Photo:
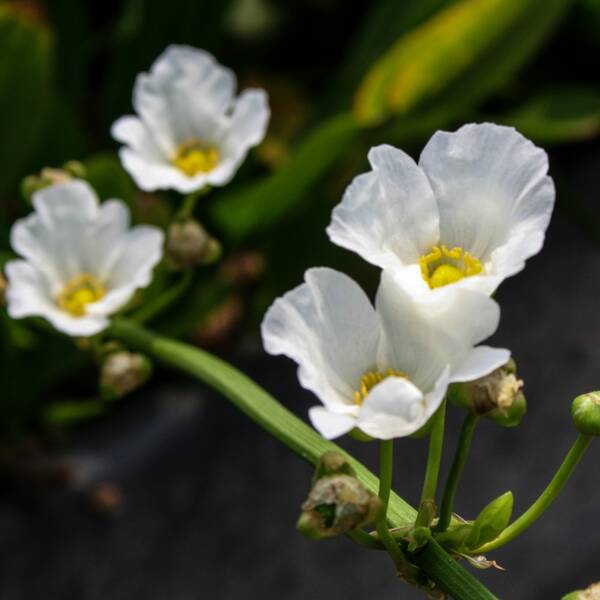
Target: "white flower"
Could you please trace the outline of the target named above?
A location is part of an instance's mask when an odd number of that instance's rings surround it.
[[[258,89],[247,89],[237,98],[233,98],[237,80],[230,70],[218,64],[212,55],[202,50],[184,46],[169,46],[153,64],[150,73],[139,73],[134,87],[133,106],[138,116],[126,116],[119,119],[112,125],[112,137],[126,145],[120,152],[121,162],[142,190],[174,189],[182,193],[190,193],[207,185],[222,186],[231,180],[250,148],[260,143],[264,137],[270,114],[266,92]]]
[[[24,260],[10,261],[5,268],[9,282],[7,297],[9,315],[14,318],[33,316],[44,317],[57,329],[71,336],[89,336],[97,333],[109,325],[109,316],[125,305],[137,289],[150,284],[153,269],[162,257],[163,233],[155,227],[139,226],[129,229],[129,213],[124,203],[117,200],[108,200],[100,205],[92,188],[83,181],[77,180],[45,188],[35,193],[32,199],[35,210],[31,215],[16,222],[11,229],[11,246]]]
[[[546,153],[512,128],[487,123],[466,125],[453,133],[437,131],[422,152],[418,166],[406,153],[387,145],[372,148],[368,156],[373,171],[358,176],[348,188],[342,201],[334,210],[327,232],[334,243],[356,252],[372,264],[395,270],[406,286],[416,294],[436,290],[453,283],[489,294],[493,293],[502,280],[522,270],[526,260],[541,249],[553,207],[555,194],[552,179],[547,176],[548,162]]]
[[[316,394],[324,405],[311,408],[309,414],[314,426],[326,438],[334,438],[356,427],[374,438],[388,439],[412,434],[424,425],[440,405],[450,382],[474,380],[506,363],[511,354],[506,350],[474,345],[495,332],[499,319],[499,306],[485,295],[458,288],[451,289],[452,301],[433,294],[420,303],[400,287],[391,272],[384,270],[377,296],[375,310],[359,286],[346,275],[328,268],[316,268],[306,271],[304,283],[275,301],[265,316],[262,326],[263,345],[270,354],[284,354],[299,363],[298,376],[301,385]]]

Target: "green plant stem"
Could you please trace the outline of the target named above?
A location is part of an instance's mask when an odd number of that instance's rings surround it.
[[[379,537],[400,572],[408,571],[409,565],[403,552],[398,543],[391,534],[388,527],[387,515],[393,475],[393,440],[382,440],[380,443],[380,474],[378,494],[382,504],[380,512],[375,523]]]
[[[206,194],[210,191],[211,187],[208,185],[198,190],[190,193],[184,196],[181,206],[177,214],[177,218],[183,219],[192,218],[198,199]]]
[[[434,415],[432,425],[429,442],[428,458],[421,497],[420,504],[427,500],[435,500],[436,493],[441,461],[443,446],[445,422],[446,399],[442,404]]]
[[[169,287],[160,295],[146,303],[138,310],[129,317],[130,320],[138,324],[145,324],[153,319],[165,310],[180,298],[190,286],[194,278],[194,273],[192,269],[186,269],[181,275],[180,279],[176,284]]]
[[[470,449],[474,430],[478,420],[477,416],[468,411],[462,426],[454,459],[448,476],[443,494],[437,531],[442,532],[446,530],[451,522],[454,500],[460,478],[461,478]]]
[[[499,548],[514,539],[534,523],[545,511],[559,494],[590,444],[592,437],[580,433],[562,463],[549,484],[533,504],[517,519],[510,525],[495,539],[472,551],[472,554],[481,554]]]
[[[200,349],[150,332],[124,319],[116,319],[109,332],[113,337],[167,365],[187,373],[212,387],[221,393],[243,412],[272,435],[314,465],[326,451],[336,451],[345,456],[366,488],[374,492],[379,488],[378,478],[361,463],[335,444],[324,439],[305,423],[290,412],[253,381],[231,365]],[[495,600],[495,596],[472,575],[447,554],[435,540],[431,540],[421,551],[411,557],[411,561],[419,566],[438,586],[457,600]],[[392,491],[389,498],[387,519],[394,528],[414,522],[417,512],[401,498]]]

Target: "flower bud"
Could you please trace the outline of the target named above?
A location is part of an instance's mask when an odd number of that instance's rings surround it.
[[[83,165],[77,161],[69,161],[60,168],[44,167],[38,175],[29,175],[22,180],[21,187],[21,192],[24,198],[29,202],[34,193],[46,187],[57,184],[69,181],[75,178],[83,178],[85,175],[85,169]]]
[[[587,589],[575,591],[563,596],[562,600],[600,600],[600,582],[591,585]]]
[[[510,427],[518,425],[526,411],[526,400],[522,391],[523,381],[516,376],[516,363],[511,359],[506,365],[479,379],[469,382],[460,383],[451,385],[449,389],[449,397],[453,403],[471,410],[479,416],[487,416],[499,425]]]
[[[174,221],[169,228],[166,246],[167,255],[173,265],[179,269],[184,269],[209,264],[216,261],[221,253],[221,247],[218,241],[208,234],[204,228],[194,218]]]
[[[589,392],[576,397],[572,404],[572,417],[575,425],[579,432],[586,435],[600,436],[600,391]]]
[[[298,530],[311,539],[320,539],[337,536],[354,529],[359,528],[373,521],[381,507],[381,502],[378,497],[364,487],[356,477],[353,469],[342,454],[328,451],[321,459],[316,469],[312,488],[307,499],[302,506],[302,512],[297,524]]]
[[[136,389],[146,382],[150,375],[152,370],[150,361],[143,355],[124,350],[120,350],[107,355],[102,365],[100,379],[100,387],[104,396],[110,399],[114,399],[119,398]]]

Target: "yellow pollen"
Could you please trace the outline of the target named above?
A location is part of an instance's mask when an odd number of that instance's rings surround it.
[[[189,177],[192,177],[200,173],[207,173],[213,170],[219,162],[220,158],[219,152],[215,147],[203,143],[196,139],[191,139],[180,144],[172,161],[175,166]]]
[[[371,389],[388,377],[398,377],[406,379],[407,378],[406,374],[398,370],[389,368],[385,371],[374,371],[368,372],[362,376],[358,388],[354,393],[354,398],[355,404],[360,406],[368,394]]]
[[[438,288],[455,282],[470,276],[476,275],[482,272],[483,267],[480,261],[469,253],[458,247],[448,249],[446,245],[439,246],[434,246],[429,254],[420,257],[419,262],[423,278],[427,283],[431,289]]]
[[[56,299],[57,304],[60,308],[74,316],[79,317],[86,315],[86,306],[101,299],[105,294],[105,289],[101,282],[91,274],[83,273],[72,278],[58,295]]]

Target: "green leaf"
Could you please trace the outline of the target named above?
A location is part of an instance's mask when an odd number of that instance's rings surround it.
[[[495,499],[482,510],[473,524],[471,532],[465,541],[465,546],[470,549],[475,549],[496,538],[508,525],[512,514],[513,504],[513,493],[509,491]]]
[[[344,153],[347,147],[358,135],[360,128],[351,114],[341,114],[323,122],[302,141],[299,147],[288,163],[270,177],[231,192],[225,192],[215,197],[211,215],[222,232],[233,241],[238,242],[251,235],[267,230],[297,205],[316,183]]]
[[[102,200],[112,198],[121,199],[132,208],[136,190],[134,184],[123,168],[118,158],[114,153],[108,152],[104,152],[92,156],[85,161],[86,174],[86,178],[98,194]]]
[[[0,128],[2,134],[2,143],[0,147],[0,192],[4,192],[16,184],[28,161],[34,154],[42,131],[50,96],[50,83],[52,56],[52,44],[50,32],[37,17],[14,4],[2,3],[0,9]]]
[[[285,408],[252,380],[229,364],[203,350],[160,336],[136,326],[124,320],[115,320],[109,332],[114,338],[122,340],[131,348],[141,351],[167,365],[187,373],[204,382],[225,396],[238,408],[274,437],[314,465],[325,452],[332,451],[342,454],[348,461],[365,487],[375,494],[379,488],[379,479],[361,463],[335,444],[322,438],[310,427]],[[422,551],[412,557],[413,561],[421,567],[428,576],[454,597],[475,600],[494,600],[495,596],[450,557],[435,540],[431,540]],[[417,512],[393,491],[390,496],[388,511],[388,519],[392,528],[414,522]]]
[[[460,0],[437,14],[402,38],[372,67],[359,88],[355,99],[354,112],[361,123],[376,124],[394,114],[405,115],[427,103],[452,101],[457,103],[456,92],[460,94],[462,103],[480,100],[507,80],[539,46],[571,0]],[[453,86],[450,97],[443,95]]]
[[[509,114],[495,118],[496,122],[504,123],[514,126],[527,137],[544,144],[560,143],[590,139],[600,134],[600,88],[582,87],[572,87],[544,91],[535,96]]]
[[[43,418],[46,423],[53,425],[69,425],[92,419],[102,414],[106,409],[106,405],[101,399],[95,399],[83,401],[65,401],[52,404],[45,409],[43,413]]]

